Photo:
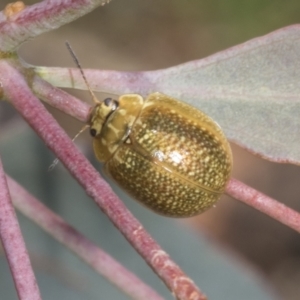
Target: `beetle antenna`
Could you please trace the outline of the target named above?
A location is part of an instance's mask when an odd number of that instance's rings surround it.
[[[91,89],[89,85],[83,70],[76,55],[68,41],[65,42],[65,43],[75,63],[79,69],[82,76],[86,85],[93,100],[96,104],[100,102],[95,95]],[[52,171],[59,162],[59,158],[55,158],[51,165],[49,166],[48,171]],[[78,133],[73,137],[72,142],[84,131],[90,126],[86,124],[87,125],[84,125]]]
[[[91,89],[89,84],[87,80],[83,70],[76,55],[68,41],[65,42],[67,48],[71,55],[75,63],[79,69],[82,76],[87,87],[92,98],[92,99],[96,104],[100,102],[97,98],[94,93]]]
[[[86,130],[89,126],[88,124],[85,124],[75,136],[73,137],[72,142],[74,142],[80,134]]]

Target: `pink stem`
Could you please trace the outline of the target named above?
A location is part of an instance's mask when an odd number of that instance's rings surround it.
[[[2,84],[5,96],[9,99],[24,118],[43,140],[48,147],[52,150],[60,160],[83,187],[88,195],[92,197],[100,208],[101,208],[132,245],[136,249],[152,268],[161,278],[170,290],[175,294],[178,299],[195,299],[204,300],[206,298],[199,290],[192,280],[177,266],[144,229],[141,224],[137,221],[113,192],[110,187],[100,176],[87,160],[77,149],[65,133],[61,129],[57,123],[44,107],[32,93],[21,74],[6,62],[3,59],[0,63],[0,80]]]
[[[0,45],[0,50],[3,52],[7,52],[14,51],[25,41],[46,32],[53,30],[73,21],[95,9],[97,7],[107,3],[111,0],[45,0],[27,7],[21,11],[13,15],[8,18],[3,12],[0,12],[0,30],[1,34]]]
[[[226,189],[226,193],[231,196],[266,214],[300,233],[300,214],[292,209],[277,201],[261,193],[239,181],[235,179],[231,179]]]
[[[53,86],[39,77],[40,76],[35,76],[33,82],[33,88],[38,97],[48,103],[52,106],[69,115],[83,122],[87,123],[88,121],[89,112],[92,107],[86,103],[79,100],[75,97],[69,94],[64,91]],[[48,99],[52,99],[49,103]]]
[[[142,300],[146,299],[161,300],[162,298],[152,289],[110,256],[86,238],[79,232],[68,224],[60,217],[45,206],[31,195],[23,188],[7,175],[7,180],[14,205],[18,209],[26,216],[61,243],[77,254],[80,258],[92,267],[92,268],[118,287],[122,291],[132,298]]]
[[[26,300],[37,300],[41,299],[40,293],[36,281],[31,265],[29,257],[26,248],[11,200],[1,160],[0,161],[0,235],[4,249],[11,271],[19,299]]]

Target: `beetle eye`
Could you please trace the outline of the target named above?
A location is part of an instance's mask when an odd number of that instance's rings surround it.
[[[116,108],[118,107],[118,102],[115,100],[111,98],[106,98],[105,100],[104,98],[104,103],[107,107],[111,107],[112,112],[113,111],[117,109]]]
[[[106,98],[105,100],[104,98],[104,103],[106,106],[110,106],[112,101],[114,100],[111,98]]]
[[[97,133],[95,129],[91,128],[93,129],[90,129],[90,135],[93,137],[95,137]]]

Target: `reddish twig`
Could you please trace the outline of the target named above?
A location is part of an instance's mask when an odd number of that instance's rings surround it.
[[[11,200],[1,160],[0,161],[0,237],[2,241],[3,247],[6,254],[19,299],[26,300],[40,300],[41,298],[40,294],[25,245]]]
[[[64,91],[53,86],[39,77],[40,76],[35,76],[33,80],[32,85],[34,91],[38,97],[48,103],[52,106],[73,117],[85,123],[88,121],[89,112],[92,107],[86,103],[79,100],[75,97],[69,94]]]
[[[90,12],[99,6],[108,3],[110,0],[46,0],[24,8],[23,10],[12,15],[5,12],[0,12],[0,30],[1,34],[0,45],[0,51],[7,52],[14,51],[24,42],[31,38],[60,27],[65,24],[69,23]]]
[[[293,229],[300,233],[300,214],[292,209],[281,203],[261,193],[239,181],[235,179],[231,179],[226,189],[226,193],[232,197],[237,199],[262,212]]]
[[[7,175],[7,179],[13,203],[17,209],[57,240],[71,250],[76,254],[96,271],[118,287],[123,292],[133,299],[138,299],[142,300],[146,299],[161,300],[162,298],[152,289],[110,256],[82,235],[82,234],[72,227],[61,218],[36,199],[12,179]]]

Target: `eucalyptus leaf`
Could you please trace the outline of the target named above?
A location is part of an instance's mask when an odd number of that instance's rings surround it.
[[[156,91],[173,96],[194,106],[205,112],[218,122],[229,139],[242,147],[273,161],[300,164],[300,150],[299,143],[300,121],[300,25],[293,25],[276,31],[262,37],[256,38],[245,43],[223,51],[204,59],[193,61],[163,70],[139,72],[125,72],[90,70],[85,71],[89,82],[92,88],[99,91],[109,91],[120,94],[129,93],[138,93],[145,95]],[[63,87],[86,88],[78,71],[74,70],[42,67],[36,69],[37,73],[55,85]]]

